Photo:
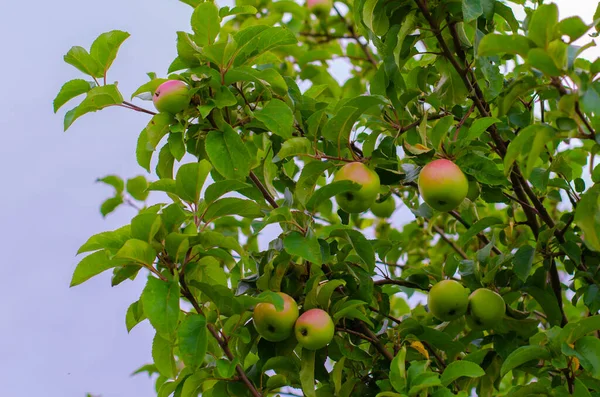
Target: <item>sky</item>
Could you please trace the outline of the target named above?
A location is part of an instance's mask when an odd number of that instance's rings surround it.
[[[111,289],[109,271],[78,287],[68,288],[77,261],[76,251],[91,235],[125,225],[136,212],[125,207],[103,219],[98,211],[100,203],[112,190],[94,180],[110,173],[130,177],[145,173],[135,162],[135,145],[139,133],[148,121],[148,116],[121,108],[113,108],[87,115],[76,122],[67,133],[62,133],[62,117],[69,104],[56,116],[52,110],[52,100],[64,82],[82,75],[61,58],[73,44],[88,47],[98,34],[115,29],[127,31],[133,35],[124,45],[109,74],[109,81],[118,81],[120,90],[127,95],[147,80],[146,71],[164,76],[171,60],[176,56],[175,31],[189,29],[190,7],[175,0],[105,0],[98,2],[75,0],[55,0],[51,2],[0,1],[0,44],[4,55],[0,64],[3,91],[0,97],[0,169],[5,170],[0,180],[0,239],[3,243],[1,268],[4,278],[0,292],[0,368],[3,395],[9,397],[40,395],[51,397],[83,397],[88,392],[104,397],[153,396],[153,383],[145,375],[129,376],[135,369],[151,361],[150,346],[154,333],[146,321],[127,334],[124,321],[127,307],[139,297],[144,285],[144,276]],[[579,15],[590,23],[596,4],[593,0],[559,0],[561,16]],[[407,213],[397,211],[395,223],[401,224]],[[600,52],[597,47],[587,52],[594,59]],[[337,68],[338,76],[345,72]]]

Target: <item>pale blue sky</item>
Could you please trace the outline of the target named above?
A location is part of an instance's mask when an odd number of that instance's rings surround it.
[[[131,371],[151,360],[150,348],[153,331],[145,322],[127,334],[124,323],[126,309],[142,292],[144,277],[111,289],[109,272],[75,288],[67,288],[76,262],[75,251],[92,234],[116,228],[128,222],[134,211],[124,208],[104,219],[99,214],[99,205],[111,190],[93,181],[109,173],[130,177],[145,172],[136,164],[134,155],[137,136],[148,120],[147,115],[116,108],[89,115],[75,122],[67,134],[62,132],[62,111],[53,115],[51,102],[63,82],[81,76],[77,70],[63,63],[62,57],[73,44],[88,47],[99,33],[119,28],[131,33],[109,75],[109,81],[118,81],[121,90],[126,96],[148,79],[144,73],[152,71],[164,76],[168,65],[175,56],[175,31],[188,30],[191,8],[175,0],[105,0],[101,2],[74,0],[56,0],[52,2],[3,1],[0,5],[0,44],[3,55],[0,69],[3,90],[0,96],[0,129],[3,139],[0,148],[0,169],[4,170],[1,183],[0,212],[3,282],[0,294],[0,366],[3,397],[21,397],[40,395],[51,397],[82,397],[88,392],[107,397],[153,396],[153,384],[143,375],[130,378]],[[590,23],[596,2],[591,0],[560,0],[562,16],[578,14]],[[596,47],[590,55],[599,54]]]

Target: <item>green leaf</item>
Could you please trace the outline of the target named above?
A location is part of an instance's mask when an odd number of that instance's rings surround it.
[[[99,64],[102,69],[103,75],[106,75],[107,70],[109,69],[117,55],[119,49],[121,45],[126,39],[130,37],[129,33],[117,30],[113,30],[99,35],[96,40],[92,44],[90,50],[90,54]]]
[[[410,389],[408,394],[410,397],[415,396],[422,392],[423,390],[441,385],[441,382],[439,378],[439,374],[431,372],[426,372],[418,375],[413,378],[410,383]]]
[[[575,342],[575,350],[582,366],[588,372],[596,379],[600,379],[600,340],[594,336],[585,336]]]
[[[136,147],[136,159],[139,165],[143,168],[148,172],[150,172],[150,164],[153,152],[154,151],[148,140],[147,130],[143,129],[139,135]]]
[[[407,351],[406,346],[403,346],[398,352],[390,364],[390,373],[389,378],[393,388],[400,393],[404,393],[406,386],[406,357]]]
[[[244,307],[238,302],[229,288],[223,285],[215,284],[210,284],[193,280],[189,284],[198,289],[212,301],[217,307],[222,315],[230,316],[234,314],[240,314],[244,312]]]
[[[463,234],[459,238],[459,244],[463,246],[469,242],[479,233],[490,227],[503,224],[503,221],[501,219],[493,217],[487,217],[478,221],[474,224]]]
[[[229,192],[252,188],[252,186],[246,183],[236,180],[222,180],[224,181],[219,181],[212,184],[207,187],[204,195],[204,199],[207,203],[211,203],[220,197]]]
[[[483,10],[481,4],[481,0],[462,0],[462,9],[464,22],[467,23],[472,21],[476,19],[483,14]]]
[[[141,299],[144,311],[151,323],[158,333],[165,336],[173,335],[177,327],[179,319],[179,303],[180,295],[178,282],[174,281],[163,281],[155,277],[150,276],[142,293]]]
[[[377,0],[366,0],[364,4],[363,13],[363,21],[367,27],[377,35],[382,37],[388,31],[390,22],[386,14],[385,6],[385,2]]]
[[[307,237],[298,232],[293,231],[284,238],[283,245],[287,253],[291,255],[298,256],[307,261],[319,265],[323,263],[321,252],[321,248],[316,237]]]
[[[211,163],[207,160],[201,160],[200,162],[188,163],[181,166],[177,172],[176,181],[176,190],[179,197],[190,203],[198,203],[201,191],[207,177],[212,169]]]
[[[444,370],[440,378],[442,384],[445,388],[457,379],[461,377],[477,378],[485,375],[485,371],[481,367],[475,363],[463,360],[459,361],[455,361],[449,364]]]
[[[466,138],[463,139],[469,142],[479,138],[481,134],[485,131],[492,125],[501,121],[497,118],[489,117],[482,117],[484,118],[479,118],[473,122],[466,135]]]
[[[494,12],[499,15],[507,22],[511,29],[513,33],[517,34],[519,29],[519,21],[515,17],[512,8],[498,1],[494,2]]]
[[[544,124],[534,124],[528,126],[521,130],[515,139],[509,144],[504,161],[505,175],[510,172],[512,164],[516,161],[524,162],[523,173],[524,177],[528,179],[546,144],[556,137],[556,133],[555,129],[548,125]]]
[[[168,81],[168,79],[162,78],[155,78],[143,84],[139,87],[134,92],[131,96],[131,99],[141,94],[149,93],[153,95],[158,87],[163,83],[167,81]]]
[[[149,148],[155,149],[163,137],[169,132],[170,126],[174,121],[173,117],[167,113],[159,113],[154,115],[146,127],[147,140],[149,144]]]
[[[116,209],[119,205],[123,203],[123,198],[119,195],[116,196],[108,199],[103,202],[101,206],[100,211],[103,217],[105,217]]]
[[[487,35],[482,38],[477,49],[477,55],[480,57],[498,55],[507,53],[510,54],[518,54],[525,58],[533,44],[530,40],[525,37],[517,35],[505,35],[492,33]]]
[[[551,4],[542,4],[534,11],[528,24],[528,29],[527,36],[539,47],[543,49],[547,48],[548,43],[553,40],[558,33],[557,25],[558,21],[558,7],[553,3]]]
[[[551,356],[548,350],[542,347],[533,345],[527,346],[522,346],[513,351],[506,359],[503,363],[501,367],[501,378],[508,373],[508,372],[517,367],[533,360],[545,360],[550,359]]]
[[[138,324],[142,321],[146,319],[146,317],[143,311],[143,304],[139,300],[132,303],[129,307],[126,313],[126,326],[128,333]]]
[[[233,15],[251,14],[255,14],[258,12],[256,8],[250,5],[243,5],[241,6],[237,6],[230,9],[225,8],[221,8],[220,13],[220,17],[223,18],[226,16]]]
[[[375,267],[375,253],[373,247],[363,234],[358,231],[348,228],[339,228],[332,231],[330,235],[345,238],[352,246],[357,255],[363,260],[365,265],[367,265],[369,271],[373,271]]]
[[[310,140],[306,138],[302,137],[297,137],[286,140],[277,154],[278,159],[283,159],[287,157],[305,154],[314,154],[313,146]]]
[[[282,137],[283,138],[288,139],[292,138],[292,134],[294,121],[294,116],[289,106],[283,101],[276,99],[272,99],[260,110],[255,112],[254,114],[257,120],[261,121],[271,132]]]
[[[530,274],[532,266],[536,251],[535,248],[529,245],[523,245],[518,249],[513,258],[513,270],[520,280],[524,282],[526,281]]]
[[[556,298],[554,294],[547,290],[536,287],[529,286],[522,288],[522,290],[532,296],[538,303],[542,308],[543,312],[548,316],[548,322],[552,325],[560,325],[562,317],[561,311]]]
[[[148,266],[152,265],[156,258],[156,252],[152,246],[147,242],[141,240],[135,239],[129,239],[123,246],[115,255],[115,258],[130,260],[141,264],[148,265]]]
[[[125,185],[123,179],[116,175],[108,175],[104,177],[97,179],[97,182],[101,182],[106,184],[115,188],[115,190],[116,194],[120,194],[124,191]]]
[[[260,206],[252,200],[248,200],[230,197],[222,198],[212,203],[207,209],[203,218],[208,221],[216,219],[216,218],[231,215],[238,215],[247,218],[258,218],[263,216]]]
[[[583,318],[575,322],[571,321],[566,325],[561,332],[561,339],[565,341],[566,343],[571,344],[582,337],[587,334],[595,331],[600,330],[600,315],[596,315],[589,317]]]
[[[301,387],[305,397],[316,397],[315,388],[315,357],[316,353],[314,350],[302,349],[301,365],[300,374]]]
[[[72,99],[82,94],[86,93],[95,86],[95,84],[81,79],[75,79],[69,81],[62,86],[59,92],[53,102],[53,108],[55,113],[66,103]]]
[[[115,85],[106,85],[104,86],[97,86],[89,90],[83,101],[75,108],[73,113],[69,115],[69,119],[65,123],[65,132],[75,120],[85,114],[103,109],[107,107],[123,103],[123,98]]]
[[[337,147],[342,148],[349,143],[350,135],[353,126],[360,116],[372,107],[384,104],[385,98],[378,96],[370,96],[364,95],[353,98],[347,101],[338,109],[336,115],[328,120],[323,129],[323,136],[330,141],[336,143]]]
[[[207,349],[208,335],[206,324],[206,319],[201,314],[190,314],[182,322],[178,330],[179,348],[182,359],[187,367],[194,370],[201,366],[204,360]]]
[[[130,226],[126,225],[114,231],[103,232],[92,236],[81,246],[77,252],[77,254],[104,249],[111,251],[115,251],[121,248],[131,236],[130,231]]]
[[[211,2],[205,2],[199,4],[195,9],[192,15],[191,20],[192,28],[195,34],[195,41],[201,46],[213,44],[220,30],[220,22],[219,11],[216,5]]]
[[[249,176],[251,159],[247,149],[240,137],[233,129],[227,126],[223,132],[212,131],[207,135],[205,145],[208,156],[212,164],[219,173],[228,179],[237,179],[244,180]]]
[[[152,345],[152,356],[155,365],[160,374],[165,377],[170,379],[175,377],[176,370],[173,352],[173,346],[170,341],[164,338],[158,333],[155,334]]]
[[[296,185],[295,194],[298,199],[301,203],[306,203],[306,200],[311,197],[318,180],[323,174],[327,170],[334,167],[333,163],[325,162],[317,162],[311,162],[305,165],[302,170],[300,176]]]
[[[534,48],[529,51],[527,57],[527,61],[529,65],[547,75],[555,77],[561,76],[562,73],[555,63],[551,56],[544,50],[539,48]]]
[[[462,157],[461,157],[456,160],[456,164],[460,167],[462,171],[476,178],[480,182],[487,185],[506,185],[508,181],[502,170],[499,169],[497,164],[491,159],[471,152]]]
[[[571,41],[575,41],[584,35],[591,27],[585,24],[582,19],[577,15],[561,20],[558,27],[561,35],[566,35],[570,37]]]
[[[85,74],[94,77],[103,77],[103,69],[101,65],[82,47],[78,46],[73,46],[67,53],[64,57],[64,61],[69,64],[73,66]]]
[[[600,213],[600,185],[596,184],[585,193],[582,195],[581,199],[576,208],[574,222],[582,231],[584,236],[583,238],[584,242],[589,249],[596,251],[600,251],[600,222],[598,214]]]
[[[343,180],[341,181],[337,181],[322,187],[315,192],[309,200],[306,205],[307,210],[312,212],[316,211],[319,205],[325,201],[338,194],[360,190],[361,185],[348,180]]]
[[[212,99],[217,108],[221,109],[228,106],[232,106],[237,104],[237,100],[229,88],[224,86],[221,86]]]
[[[111,260],[108,251],[102,250],[93,253],[85,257],[80,261],[75,270],[71,280],[70,287],[76,286],[101,273],[120,264],[118,261]]]
[[[448,134],[450,129],[454,122],[454,116],[447,116],[437,121],[435,125],[430,132],[429,136],[433,147],[437,150],[439,150],[442,143]]]
[[[159,214],[151,213],[141,213],[132,219],[131,224],[131,238],[138,239],[150,243],[154,238],[154,237],[159,230],[162,225],[162,219]]]
[[[238,46],[234,64],[236,66],[240,66],[247,63],[266,52],[281,46],[296,44],[297,40],[295,34],[291,31],[282,27],[252,26],[238,32],[233,36]]]
[[[147,191],[148,187],[148,181],[142,176],[138,176],[127,180],[127,192],[135,199],[139,201],[145,201],[148,196],[149,192]]]

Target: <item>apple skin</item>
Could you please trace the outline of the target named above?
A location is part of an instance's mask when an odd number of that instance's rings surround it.
[[[473,324],[472,329],[491,329],[503,319],[506,309],[505,303],[503,299],[498,293],[486,288],[480,288],[471,293],[469,297],[469,305],[468,310],[470,319]]]
[[[278,292],[284,301],[284,307],[282,311],[277,311],[276,307],[271,303],[260,303],[256,305],[253,314],[254,325],[258,333],[265,339],[272,342],[278,342],[287,339],[292,333],[296,321],[299,315],[299,310],[297,304],[293,298],[284,293]]]
[[[156,90],[153,96],[153,102],[156,108],[160,112],[175,114],[187,108],[190,102],[189,92],[189,88],[184,82],[177,80],[168,80],[160,85]]]
[[[468,190],[467,197],[471,202],[475,202],[480,195],[481,191],[481,189],[479,183],[475,180],[469,180],[468,183]]]
[[[302,314],[297,320],[294,328],[297,341],[304,349],[311,350],[318,350],[328,345],[331,341],[333,339],[335,328],[334,324],[329,314],[323,310],[314,308],[316,309],[311,309]]]
[[[469,301],[468,290],[458,282],[453,280],[443,280],[434,285],[429,292],[428,299],[428,303],[429,311],[438,319],[442,321],[450,321],[461,317],[467,312]]]
[[[457,165],[451,161],[444,159],[438,159],[424,166],[419,176],[418,183],[420,193],[424,201],[432,208],[442,212],[448,212],[458,207],[467,196],[469,185],[466,177]]]
[[[376,216],[380,218],[388,218],[392,215],[395,210],[396,205],[393,196],[389,196],[387,199],[380,203],[376,201],[371,205],[370,209],[372,213]]]
[[[359,213],[368,210],[375,201],[378,195],[380,187],[380,181],[379,176],[365,165],[359,162],[353,162],[345,165],[339,169],[334,178],[334,181],[350,180],[363,186],[357,191],[350,191],[336,195],[336,200],[340,208],[349,213]]]
[[[307,0],[306,5],[309,11],[316,15],[318,17],[326,17],[330,12],[332,8],[333,4],[333,0]]]

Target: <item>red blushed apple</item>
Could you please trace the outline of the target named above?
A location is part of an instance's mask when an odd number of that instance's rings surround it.
[[[451,161],[444,159],[438,159],[424,166],[419,176],[418,183],[420,194],[424,201],[432,208],[442,212],[448,212],[458,207],[466,197],[469,189],[469,184],[466,177],[457,165]]]
[[[153,102],[156,108],[160,112],[175,114],[187,108],[190,102],[188,86],[184,82],[177,80],[170,80],[161,84],[156,90],[153,96]]]
[[[307,8],[318,17],[326,17],[330,12],[332,8],[333,4],[333,0],[307,0],[306,3]]]
[[[265,339],[272,342],[278,342],[287,339],[292,333],[295,323],[298,318],[299,312],[297,304],[293,298],[286,294],[279,292],[278,295],[281,296],[284,302],[283,310],[279,311],[272,303],[260,303],[256,305],[253,314],[254,325],[258,333]]]
[[[335,329],[334,323],[329,315],[326,311],[319,309],[311,309],[301,315],[296,322],[295,327],[295,335],[298,342],[303,348],[310,350],[318,350],[328,345],[333,338]]]

